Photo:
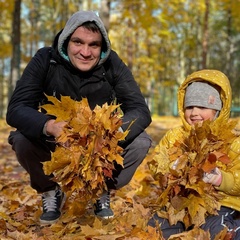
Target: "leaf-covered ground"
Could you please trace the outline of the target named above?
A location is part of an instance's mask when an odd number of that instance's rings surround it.
[[[72,239],[103,240],[126,239],[133,240],[144,239],[162,239],[157,232],[151,228],[147,228],[147,222],[151,215],[151,200],[154,195],[154,191],[150,191],[149,185],[151,178],[146,164],[147,158],[139,168],[130,184],[120,190],[112,193],[111,205],[116,216],[112,219],[103,221],[95,217],[93,213],[92,205],[91,203],[81,216],[75,216],[72,212],[68,211],[68,205],[64,206],[62,218],[56,224],[44,226],[40,225],[38,220],[41,213],[41,198],[29,185],[29,177],[19,164],[16,159],[15,155],[7,141],[8,134],[12,129],[6,124],[4,120],[0,120],[0,195],[0,233],[1,239],[35,239],[39,240]],[[153,139],[153,148],[166,130],[179,124],[179,118],[173,118],[163,117],[153,121],[151,125],[147,130]]]
[[[41,213],[41,198],[29,185],[29,180],[28,176],[17,161],[15,155],[7,141],[8,134],[12,129],[6,125],[5,120],[0,120],[0,198],[0,240],[8,239],[33,240],[53,240],[57,239],[70,240],[125,240],[139,240],[146,239],[150,240],[163,239],[155,229],[147,227],[147,222],[152,213],[152,208],[154,204],[153,200],[156,196],[155,187],[147,167],[146,163],[149,159],[147,157],[137,171],[130,183],[122,189],[112,193],[111,205],[116,217],[110,220],[101,220],[95,217],[93,213],[92,204],[89,204],[83,215],[75,216],[73,211],[69,211],[67,204],[64,207],[62,217],[56,224],[44,226],[40,225],[38,220]],[[180,124],[179,119],[172,117],[162,117],[154,119],[147,131],[153,139],[153,147],[155,146],[167,129],[174,127]],[[173,239],[199,239],[199,233],[194,231],[190,237],[184,234],[179,238]],[[190,238],[193,236],[198,236],[197,238]]]

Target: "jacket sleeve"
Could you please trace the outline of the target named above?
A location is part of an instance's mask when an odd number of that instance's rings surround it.
[[[159,172],[163,174],[169,173],[169,167],[171,160],[170,162],[169,154],[168,152],[170,148],[172,148],[177,139],[181,139],[183,134],[182,133],[183,131],[181,125],[180,127],[176,127],[168,130],[165,134],[161,139],[154,149],[152,156],[153,161],[152,162],[151,169],[153,172],[155,174],[160,173]]]
[[[240,196],[240,156],[239,152],[240,142],[240,138],[238,137],[232,144],[228,155],[232,162],[226,170],[221,170],[223,178],[221,179],[223,179],[221,184],[217,189],[229,195]]]
[[[11,126],[19,130],[23,134],[28,137],[35,138],[39,138],[42,134],[42,130],[45,123],[50,117],[42,113],[38,110],[39,104],[44,97],[43,92],[43,83],[45,78],[47,74],[50,57],[50,48],[43,48],[38,51],[30,61],[26,67],[21,77],[17,82],[15,89],[12,95],[8,106],[6,118],[7,123]]]
[[[123,119],[123,124],[122,126],[123,130],[126,130],[130,124],[134,121],[130,128],[130,131],[126,139],[126,142],[132,141],[135,137],[139,135],[147,127],[148,127],[151,122],[151,117],[149,109],[139,87],[134,79],[133,75],[129,69],[118,56],[114,51],[112,51],[110,57],[112,63],[114,79],[114,88],[116,95],[117,100],[124,114]]]

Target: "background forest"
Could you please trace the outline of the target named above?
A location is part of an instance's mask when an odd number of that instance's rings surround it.
[[[147,164],[152,155],[148,155],[137,171],[129,184],[121,189],[112,193],[112,206],[116,217],[111,221],[100,221],[94,216],[92,207],[88,207],[83,211],[81,202],[76,202],[77,208],[70,208],[67,204],[63,210],[62,220],[51,226],[41,226],[38,221],[41,211],[41,197],[29,186],[29,177],[19,164],[13,151],[8,143],[8,134],[13,129],[6,124],[5,117],[8,100],[26,65],[38,49],[44,46],[51,46],[54,37],[64,26],[68,18],[75,12],[79,10],[92,10],[98,12],[108,31],[113,48],[130,68],[144,95],[153,115],[153,121],[147,130],[153,141],[152,148],[156,145],[165,132],[170,128],[178,126],[182,123],[177,117],[177,100],[176,95],[179,84],[192,72],[205,68],[217,69],[225,73],[230,79],[233,92],[233,117],[240,113],[240,8],[240,0],[110,0],[0,0],[0,143],[0,235],[1,240],[60,240],[141,240],[146,239],[151,240],[162,239],[160,230],[147,227],[147,222],[156,206],[156,198],[159,194],[159,188],[152,176]],[[177,239],[210,239],[207,232],[203,232],[199,229],[194,229]],[[231,239],[224,232],[215,239]],[[237,130],[240,132],[240,121]]]
[[[144,94],[153,114],[160,115],[177,115],[177,109],[176,92],[179,85],[187,75],[196,70],[207,68],[212,68],[220,70],[228,76],[231,82],[233,91],[233,107],[240,107],[240,43],[240,0],[234,0],[153,0],[81,0],[0,0],[0,118],[4,118],[8,99],[11,95],[17,80],[30,59],[40,47],[50,46],[54,37],[63,27],[70,15],[79,10],[96,10],[102,18],[109,33],[112,46],[132,71]]]

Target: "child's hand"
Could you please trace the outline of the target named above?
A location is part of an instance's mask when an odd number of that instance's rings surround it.
[[[203,181],[206,183],[210,183],[215,186],[220,186],[222,181],[222,174],[220,170],[217,167],[214,169],[209,173],[204,173],[203,177]]]
[[[173,170],[176,170],[177,167],[179,162],[179,159],[178,159],[174,161],[171,167]]]

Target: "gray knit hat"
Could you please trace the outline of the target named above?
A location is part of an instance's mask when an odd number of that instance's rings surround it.
[[[107,58],[110,53],[111,49],[110,42],[106,30],[102,21],[96,13],[92,11],[78,11],[71,16],[67,22],[62,32],[59,37],[58,42],[58,50],[60,54],[64,59],[69,60],[68,56],[67,55],[66,49],[64,49],[64,43],[73,32],[80,26],[84,23],[87,22],[93,22],[96,24],[100,31],[103,37],[103,41],[105,41],[106,45],[106,49],[101,54],[101,59],[99,63],[103,62]]]
[[[222,108],[222,102],[218,90],[214,87],[206,82],[192,82],[186,89],[185,97],[184,102],[184,108],[194,106],[203,107],[220,111]]]

